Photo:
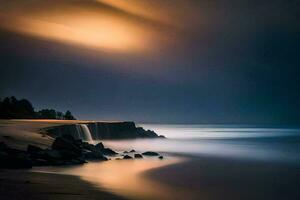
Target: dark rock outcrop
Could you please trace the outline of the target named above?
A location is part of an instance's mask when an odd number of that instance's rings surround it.
[[[81,156],[82,151],[80,147],[74,138],[69,135],[65,135],[62,137],[57,137],[55,140],[52,145],[52,149],[59,151],[62,156],[67,159],[72,159],[77,158]]]
[[[142,154],[142,155],[147,156],[158,156],[160,155],[156,152],[148,151],[143,153]]]
[[[122,139],[145,138],[164,138],[164,136],[158,136],[155,132],[150,130],[146,130],[141,127],[136,127],[135,122],[93,122],[95,123],[89,122],[84,124],[87,125],[92,137],[94,140],[109,139]],[[77,139],[81,139],[85,140],[86,138],[85,134],[82,128],[82,124],[72,124],[70,125],[64,125],[52,127],[44,129],[49,135],[55,138],[64,135],[70,135]]]
[[[161,159],[165,158],[162,156],[157,157],[160,159]]]
[[[28,145],[27,151],[23,151],[15,149],[10,148],[4,143],[0,141],[0,168],[29,168],[33,166],[61,165],[81,164],[86,163],[86,160],[93,160],[104,161],[108,160],[104,155],[116,155],[117,153],[111,149],[105,148],[103,144],[99,143],[95,145],[84,142],[80,140],[75,140],[72,136],[68,135],[64,135],[61,137],[57,137],[54,141],[50,149],[43,149],[37,146],[32,145]]]

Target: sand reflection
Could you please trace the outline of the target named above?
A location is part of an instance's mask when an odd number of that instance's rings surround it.
[[[165,185],[146,176],[142,173],[148,170],[153,169],[180,162],[183,161],[177,158],[169,158],[162,160],[146,158],[142,160],[114,160],[106,162],[99,162],[89,163],[82,166],[68,167],[37,168],[33,171],[59,173],[76,175],[80,176],[82,180],[90,182],[95,186],[126,198],[135,199],[185,199],[189,196],[187,191]]]

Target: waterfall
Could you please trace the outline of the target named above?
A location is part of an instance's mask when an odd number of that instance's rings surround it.
[[[81,126],[77,124],[75,125],[76,127],[77,132],[76,130],[77,135],[77,139],[82,139],[82,135],[81,132],[82,134],[81,127]]]
[[[87,125],[85,124],[80,124],[82,131],[84,135],[84,140],[91,141],[93,141],[90,131]]]

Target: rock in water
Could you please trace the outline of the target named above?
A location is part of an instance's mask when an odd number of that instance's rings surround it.
[[[160,159],[161,159],[165,158],[162,156],[157,157]]]
[[[124,154],[123,159],[132,159],[132,157],[128,155],[125,155]]]
[[[140,159],[144,157],[140,154],[134,154],[134,157],[138,159]]]
[[[142,154],[142,155],[149,156],[158,156],[160,155],[156,152],[148,151],[143,153]]]
[[[113,155],[117,155],[118,153],[109,148],[105,148],[99,151],[104,155],[113,156]]]

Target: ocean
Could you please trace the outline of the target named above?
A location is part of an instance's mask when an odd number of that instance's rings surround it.
[[[176,153],[197,156],[212,156],[243,159],[253,159],[269,161],[284,162],[293,162],[300,163],[300,128],[298,127],[261,126],[245,125],[193,125],[147,124],[138,124],[146,129],[153,130],[160,135],[164,135],[168,139],[141,139],[112,141],[110,140],[104,141],[104,144],[121,151],[123,150],[134,149],[138,151],[156,151],[168,153]]]

